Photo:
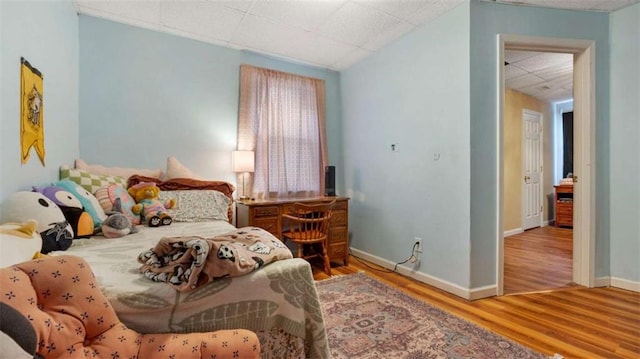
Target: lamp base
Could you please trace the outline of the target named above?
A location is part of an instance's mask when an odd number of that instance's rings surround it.
[[[250,199],[250,197],[248,196],[242,196],[238,197],[238,201],[239,200],[245,201]]]

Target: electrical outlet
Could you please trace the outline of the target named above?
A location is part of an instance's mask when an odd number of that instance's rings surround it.
[[[422,242],[422,238],[418,237],[414,237],[415,242],[414,243],[414,248],[413,253],[416,257],[420,257],[420,255],[423,251]]]

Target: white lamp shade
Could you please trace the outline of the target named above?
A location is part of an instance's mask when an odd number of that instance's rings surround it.
[[[254,157],[254,151],[232,151],[232,161],[233,171],[238,173],[239,172],[245,173],[246,172],[254,172],[254,164],[255,166]]]

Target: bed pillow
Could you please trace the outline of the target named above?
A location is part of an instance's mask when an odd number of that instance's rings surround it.
[[[123,177],[99,175],[91,173],[81,169],[71,168],[67,166],[61,166],[60,171],[60,180],[70,180],[80,185],[92,194],[99,189],[110,184],[117,184],[124,188],[127,183],[127,179]]]
[[[161,178],[163,174],[161,169],[147,169],[139,168],[117,167],[108,167],[100,165],[88,164],[83,159],[75,159],[75,168],[87,171],[88,172],[97,175],[128,178],[135,174],[137,174],[145,176]]]
[[[96,197],[84,187],[75,182],[68,179],[64,179],[53,183],[54,186],[58,186],[63,188],[67,191],[72,193],[81,203],[85,211],[89,213],[93,220],[94,228],[100,228],[103,222],[107,217]]]
[[[95,196],[104,211],[107,212],[111,211],[116,200],[120,198],[122,213],[128,218],[129,218],[134,225],[139,225],[141,220],[139,215],[133,213],[132,208],[136,203],[127,190],[120,186],[115,184],[113,184],[101,188],[96,191]]]
[[[173,156],[169,156],[167,159],[167,164],[165,180],[166,179],[182,178],[203,179],[195,174],[188,168],[181,163]],[[153,175],[149,177],[154,177]],[[155,177],[160,177],[159,175]]]
[[[233,217],[233,193],[235,190],[235,186],[229,182],[221,181],[209,181],[186,178],[177,178],[165,181],[155,178],[135,175],[129,178],[128,185],[130,187],[141,182],[154,182],[159,187],[161,191],[192,190],[196,191],[207,190],[215,190],[224,194],[229,200],[229,206],[227,211],[228,215],[228,221],[231,222]]]
[[[159,196],[159,200],[164,203],[172,199],[176,199],[176,205],[171,209],[166,210],[175,222],[196,222],[218,220],[228,220],[228,215],[227,211],[230,204],[230,199],[221,192],[214,190],[178,190],[174,191],[160,191]]]

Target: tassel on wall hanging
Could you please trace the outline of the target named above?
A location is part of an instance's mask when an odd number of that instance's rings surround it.
[[[20,133],[21,137],[21,160],[23,164],[27,163],[30,156],[30,150],[33,146],[38,155],[43,166],[45,165],[44,131],[43,114],[43,76],[41,72],[35,68],[25,59],[21,57],[21,86],[20,90],[21,106],[21,129]]]

